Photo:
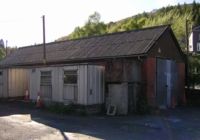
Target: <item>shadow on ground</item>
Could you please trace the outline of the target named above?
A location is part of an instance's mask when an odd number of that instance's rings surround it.
[[[62,135],[64,140],[68,140],[69,139],[65,132],[74,133],[87,136],[93,138],[111,140],[116,140],[127,139],[125,140],[140,139],[153,139],[155,140],[160,139],[164,140],[173,139],[188,140],[186,139],[195,140],[200,137],[200,110],[197,108],[179,108],[172,110],[165,111],[159,115],[155,116],[121,116],[116,117],[98,116],[83,116],[63,115],[53,114],[44,110],[36,109],[35,106],[26,103],[21,101],[5,101],[0,103],[0,116],[7,116],[17,114],[30,114],[32,120],[45,125],[59,130]]]

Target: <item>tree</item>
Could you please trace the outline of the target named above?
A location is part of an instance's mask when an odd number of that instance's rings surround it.
[[[5,56],[5,49],[4,48],[0,48],[0,60],[2,60]]]
[[[193,1],[192,8],[192,20],[194,24],[192,25],[197,26],[199,23],[200,25],[200,15],[199,14],[200,10],[199,5],[197,5],[195,1]]]
[[[88,19],[88,23],[96,23],[96,24],[100,22],[101,17],[99,13],[98,12],[94,12],[94,14],[90,15]]]
[[[99,35],[104,34],[106,33],[106,29],[107,27],[104,23],[100,21],[101,17],[99,13],[97,12],[93,12],[95,13],[89,16],[87,21],[83,27],[76,27],[74,31],[70,34],[68,38],[72,39],[84,37],[95,35]]]

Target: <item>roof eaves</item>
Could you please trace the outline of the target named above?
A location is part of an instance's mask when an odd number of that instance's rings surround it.
[[[108,57],[98,57],[94,58],[78,59],[70,59],[59,61],[61,60],[57,61],[47,61],[45,65],[44,64],[43,62],[26,63],[21,64],[17,63],[19,64],[8,64],[0,65],[0,68],[7,68],[22,67],[31,66],[40,65],[40,66],[42,65],[47,66],[53,64],[57,64],[55,63],[60,64],[75,63],[83,62],[87,61],[88,62],[98,60],[116,59],[117,58],[129,58],[144,57],[148,55],[146,54],[134,54],[132,55],[125,55]]]

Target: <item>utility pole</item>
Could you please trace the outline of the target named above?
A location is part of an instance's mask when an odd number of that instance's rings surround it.
[[[188,19],[186,19],[185,23],[185,27],[186,31],[185,29],[186,33],[186,45],[187,49],[186,60],[186,78],[187,86],[187,90],[189,93],[189,88],[190,84],[189,83],[190,79],[189,78],[190,74],[189,59],[189,48],[188,33]]]
[[[5,48],[6,52],[6,57],[8,54],[8,41],[6,39],[6,44]]]
[[[186,25],[185,29],[186,27],[186,43],[187,51],[187,55],[189,55],[189,47],[188,34],[188,19],[186,19],[185,27]]]
[[[46,46],[45,33],[45,15],[42,16],[43,28],[43,63],[46,64]]]

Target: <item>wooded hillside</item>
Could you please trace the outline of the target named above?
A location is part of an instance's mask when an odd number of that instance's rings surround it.
[[[89,16],[88,20],[83,27],[76,27],[72,33],[67,36],[62,37],[57,40],[61,41],[62,40],[73,39],[90,36],[95,35],[101,35],[101,34],[117,32],[130,30],[148,27],[150,26],[154,26],[167,24],[171,24],[174,32],[183,50],[185,50],[185,22],[187,18],[189,21],[189,29],[187,30],[191,31],[192,26],[199,25],[200,23],[200,4],[195,2],[191,3],[193,4],[187,4],[172,6],[164,7],[160,9],[147,13],[146,12],[130,17],[124,19],[116,22],[112,22],[105,24],[104,22],[100,21],[100,14],[96,12],[90,16]]]

